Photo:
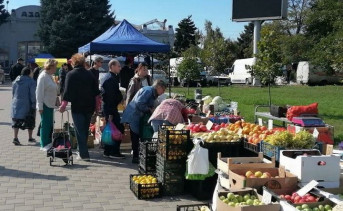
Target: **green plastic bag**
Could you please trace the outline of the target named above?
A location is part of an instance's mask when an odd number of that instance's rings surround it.
[[[149,114],[144,114],[142,118],[140,120],[140,134],[141,138],[145,139],[148,138],[152,138],[154,133],[152,126],[148,123],[149,118],[150,120],[151,115]]]
[[[101,140],[101,141],[103,144],[104,145],[114,145],[114,142],[112,140],[112,134],[110,122],[108,122],[105,127],[102,133]]]

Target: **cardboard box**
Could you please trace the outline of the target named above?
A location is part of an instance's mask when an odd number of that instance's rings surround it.
[[[226,197],[228,193],[231,193],[228,191],[219,191],[217,197],[217,211],[280,211],[280,204],[277,203],[273,204],[266,205],[252,206],[242,206],[232,207],[220,200],[220,196],[224,196]],[[260,200],[262,200],[262,196],[258,194],[257,194],[256,190],[251,189],[247,189],[245,190],[241,190],[231,191],[232,193],[245,196],[244,195],[250,193],[248,194],[254,195]]]
[[[301,184],[306,184],[311,181],[315,180],[319,182],[319,186],[322,186],[328,188],[334,188],[339,187],[340,175],[340,157],[334,156],[320,155],[319,150],[282,150],[280,153],[280,165],[284,166],[286,170],[288,170],[299,178]],[[300,154],[307,153],[307,157]],[[323,161],[325,165],[321,164]]]
[[[323,150],[322,154],[325,155],[332,155],[333,153],[333,145],[329,144],[323,144]]]
[[[207,117],[202,117],[195,115],[190,115],[189,117],[190,121],[196,123],[194,124],[201,122],[204,124],[206,124],[209,120],[209,118]]]
[[[296,176],[291,173],[287,171],[282,167],[278,168],[266,168],[260,169],[263,172],[268,172],[274,178],[246,178],[245,173],[250,170],[257,170],[259,169],[246,168],[235,169],[229,170],[230,189],[236,189],[248,187],[255,188],[260,188],[264,186],[274,191],[275,193],[280,194],[285,191],[289,189],[293,190],[297,186],[298,180],[297,176]],[[275,178],[276,175],[279,178]]]
[[[127,124],[125,124],[125,128],[123,138],[122,143],[131,143],[131,138],[129,125]]]
[[[261,168],[274,168],[275,166],[275,160],[274,156],[271,161],[264,159],[263,154],[261,151],[258,156],[259,157],[241,157],[223,158],[221,157],[221,153],[218,153],[217,162],[217,168],[226,174],[229,174],[229,170],[231,169],[248,168],[254,168],[252,169]]]

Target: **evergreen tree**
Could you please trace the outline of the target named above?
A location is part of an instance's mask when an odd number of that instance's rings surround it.
[[[6,20],[9,16],[9,14],[7,10],[6,11],[5,7],[3,3],[3,0],[0,0],[0,25],[6,22]]]
[[[41,0],[41,18],[40,27],[38,31],[38,34],[44,45],[47,51],[57,57],[68,57],[77,52],[78,48],[79,47],[91,41],[104,32],[114,23],[114,13],[110,11],[109,0],[73,0],[61,1]]]
[[[253,51],[253,39],[254,25],[252,22],[247,25],[244,26],[244,30],[237,39],[238,50],[237,54],[238,54],[237,56],[239,59],[248,58],[252,57]]]
[[[196,28],[194,23],[192,19],[190,18],[193,16],[187,16],[189,17],[185,18],[178,23],[178,27],[176,30],[176,37],[174,46],[176,52],[180,53],[186,50],[192,45],[196,45],[196,32],[197,28]]]

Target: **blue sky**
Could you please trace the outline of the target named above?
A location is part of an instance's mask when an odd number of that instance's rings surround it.
[[[236,23],[231,21],[231,10],[232,0],[176,0],[125,0],[127,1],[119,0],[110,0],[110,2],[118,20],[126,19],[133,24],[141,24],[156,18],[161,21],[167,18],[167,25],[173,25],[174,29],[177,27],[177,23],[182,19],[190,15],[199,29],[202,30],[206,19],[212,21],[213,26],[218,26],[221,30],[226,38],[236,39],[243,30],[245,23]],[[9,10],[17,8],[26,5],[40,5],[40,0],[9,0]]]

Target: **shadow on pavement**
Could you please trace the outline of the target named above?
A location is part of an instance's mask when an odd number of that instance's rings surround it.
[[[5,176],[9,177],[22,178],[36,179],[51,180],[60,181],[64,181],[68,180],[68,178],[64,176],[48,175],[41,174],[30,172],[22,171],[20,170],[10,169],[0,166],[0,176]]]

